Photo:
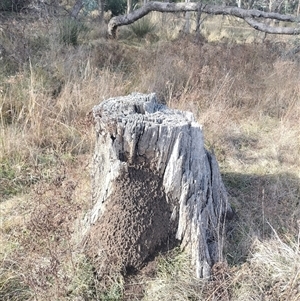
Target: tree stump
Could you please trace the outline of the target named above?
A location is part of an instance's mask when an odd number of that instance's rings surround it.
[[[85,237],[87,238],[85,247],[90,257],[105,256],[107,266],[114,266],[127,271],[141,268],[147,259],[155,254],[164,247],[171,248],[177,243],[191,255],[191,261],[197,277],[208,277],[213,264],[222,260],[222,250],[225,218],[231,215],[231,210],[215,157],[205,149],[201,127],[195,120],[191,113],[171,109],[157,102],[155,94],[146,95],[135,93],[128,96],[109,99],[94,107],[93,112],[97,136],[93,164],[92,178],[93,184],[92,208],[87,217]]]

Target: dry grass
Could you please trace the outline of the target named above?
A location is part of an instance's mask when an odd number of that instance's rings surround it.
[[[233,300],[259,300],[263,299],[268,300],[299,300],[300,294],[300,290],[299,283],[300,279],[299,270],[299,235],[296,240],[288,238],[284,241],[274,232],[275,237],[271,239],[262,241],[254,240],[252,251],[253,253],[248,263],[243,265],[240,269],[235,272],[233,281],[234,291]]]
[[[193,278],[185,253],[175,252],[159,258],[155,275],[141,277],[139,286],[146,289],[144,300],[267,300],[299,300],[299,262],[300,128],[300,87],[299,56],[288,59],[283,56],[295,41],[278,42],[278,38],[268,37],[264,43],[239,44],[232,40],[233,32],[225,38],[227,43],[198,41],[192,36],[176,38],[174,32],[182,22],[181,18],[168,20],[169,28],[155,27],[150,35],[137,39],[121,33],[119,41],[110,41],[103,38],[103,29],[93,28],[93,24],[86,24],[86,35],[79,34],[76,47],[61,43],[57,20],[47,23],[33,22],[29,25],[17,19],[15,30],[11,27],[0,35],[0,41],[6,47],[0,64],[0,209],[1,213],[0,234],[0,300],[121,300],[126,294],[126,279],[121,275],[114,275],[106,279],[97,279],[94,274],[92,261],[84,256],[77,233],[82,230],[80,222],[90,204],[89,163],[93,150],[94,132],[89,113],[94,105],[107,98],[134,92],[156,92],[162,100],[172,107],[192,111],[203,126],[207,147],[215,150],[236,217],[229,225],[225,254],[229,265],[216,266],[210,284]],[[161,20],[170,16],[153,15],[150,21],[160,24]],[[214,32],[223,31],[217,25]],[[21,52],[21,45],[25,45],[26,51]],[[210,27],[204,24],[204,31]]]
[[[166,256],[162,256],[158,259],[157,274],[156,278],[153,280],[148,282],[145,296],[143,300],[147,301],[154,300],[160,300],[164,301],[175,300],[181,301],[188,300],[201,300],[203,290],[204,282],[195,278],[194,274],[190,266],[190,259],[186,254],[181,252],[178,250],[175,250]]]

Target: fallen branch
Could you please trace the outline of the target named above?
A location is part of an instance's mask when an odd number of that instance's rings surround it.
[[[153,11],[172,13],[181,12],[198,11],[200,10],[204,13],[215,15],[228,15],[243,19],[254,29],[273,34],[279,34],[296,35],[300,34],[300,28],[294,27],[273,27],[256,21],[255,18],[261,18],[296,23],[300,23],[300,18],[291,15],[287,15],[271,12],[265,12],[253,9],[248,10],[236,7],[227,7],[215,5],[207,5],[199,2],[177,3],[155,2],[149,2],[137,10],[136,10],[126,15],[117,16],[112,18],[108,24],[108,34],[113,37],[115,37],[116,31],[119,26],[129,25]]]

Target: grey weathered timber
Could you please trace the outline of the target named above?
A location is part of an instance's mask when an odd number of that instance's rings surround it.
[[[300,20],[298,16],[280,14],[273,12],[266,12],[254,9],[244,9],[239,7],[218,5],[204,4],[202,1],[182,3],[175,3],[155,1],[151,1],[128,14],[116,16],[111,19],[108,24],[108,34],[113,37],[116,35],[116,31],[119,26],[128,25],[143,17],[149,13],[155,11],[167,13],[199,11],[212,15],[228,15],[243,19],[252,27],[257,30],[271,34],[300,35],[300,29],[297,25],[299,24]],[[270,26],[262,21],[264,19],[270,19],[287,22],[291,22],[295,24],[293,27]]]
[[[135,93],[125,97],[111,98],[94,107],[93,112],[96,130],[96,143],[93,164],[93,197],[92,208],[88,215],[86,235],[87,239],[86,248],[92,257],[101,252],[105,252],[109,262],[123,268],[140,268],[146,259],[171,241],[176,242],[191,255],[191,262],[198,277],[208,277],[213,264],[222,260],[222,250],[224,235],[224,225],[226,217],[232,214],[215,156],[205,149],[201,127],[195,120],[191,113],[171,109],[157,102],[155,94],[148,95]]]

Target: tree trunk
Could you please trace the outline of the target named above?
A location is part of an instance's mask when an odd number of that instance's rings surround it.
[[[214,154],[205,151],[201,127],[194,119],[192,113],[172,110],[157,102],[155,94],[132,94],[126,97],[108,99],[93,109],[97,137],[92,171],[93,187],[92,208],[86,219],[85,245],[86,251],[91,257],[96,257],[101,253],[107,260],[105,268],[116,266],[126,271],[140,268],[148,258],[164,248],[169,249],[177,245],[191,254],[191,263],[195,269],[196,277],[208,277],[213,264],[222,260],[222,251],[225,219],[232,213]],[[99,271],[102,265],[95,268]]]
[[[83,8],[84,4],[83,6],[83,1],[81,0],[77,0],[74,5],[72,9],[70,14],[71,16],[72,17],[76,19],[80,11]]]
[[[202,12],[200,7],[197,12],[196,21],[196,27],[195,31],[197,39],[199,40],[200,38],[200,32],[201,20],[201,16]]]
[[[132,9],[132,0],[127,0],[127,14],[131,13]]]
[[[268,11],[271,12],[273,11],[273,2],[275,1],[271,0],[269,2]]]
[[[104,14],[105,4],[105,0],[99,0],[98,3],[99,6],[98,9],[100,11],[99,18],[100,22],[103,22],[104,20]]]
[[[185,18],[184,33],[188,34],[190,33],[191,21],[191,12],[189,11],[188,10],[185,14]],[[189,0],[185,0],[185,3],[189,3],[191,1]]]
[[[271,12],[265,12],[253,9],[248,10],[236,7],[223,6],[203,4],[200,2],[176,3],[153,2],[151,1],[140,8],[130,13],[130,14],[113,17],[108,24],[108,34],[113,37],[115,37],[117,28],[124,25],[128,25],[143,17],[152,11],[166,12],[170,13],[179,12],[188,12],[201,10],[204,13],[215,15],[228,15],[243,19],[252,27],[257,30],[272,34],[277,34],[296,35],[300,34],[300,27],[274,27],[257,21],[258,18],[263,19],[271,19],[280,21],[291,22],[298,24],[300,19],[291,15],[287,15]]]

